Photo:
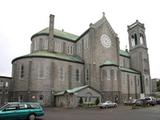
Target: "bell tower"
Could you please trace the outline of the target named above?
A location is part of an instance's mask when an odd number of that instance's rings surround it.
[[[146,41],[145,30],[144,24],[140,23],[137,19],[136,22],[131,25],[128,26],[129,45],[129,50],[131,58],[131,68],[136,70],[140,72],[141,74],[141,92],[145,94],[146,95],[150,95],[151,93],[152,87],[152,83],[150,75],[150,70],[149,61],[148,50]]]

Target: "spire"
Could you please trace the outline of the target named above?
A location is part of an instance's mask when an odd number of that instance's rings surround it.
[[[105,16],[105,12],[102,12],[103,16],[104,18]]]

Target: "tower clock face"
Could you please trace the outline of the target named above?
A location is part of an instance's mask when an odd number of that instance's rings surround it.
[[[111,40],[108,35],[104,34],[102,34],[100,39],[101,43],[104,47],[109,48],[111,45]]]

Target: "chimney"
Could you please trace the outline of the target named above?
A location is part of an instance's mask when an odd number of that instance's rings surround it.
[[[53,39],[54,31],[54,18],[55,16],[51,14],[50,15],[49,28],[49,38],[52,39]]]
[[[49,23],[49,34],[48,47],[48,51],[50,52],[54,52],[54,18],[55,16],[51,14],[50,13],[50,17],[48,18],[50,18]]]

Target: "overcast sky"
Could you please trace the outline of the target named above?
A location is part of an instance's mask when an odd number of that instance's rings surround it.
[[[37,32],[49,26],[49,15],[54,13],[55,17],[55,28],[69,32],[75,34],[80,35],[88,28],[90,23],[94,23],[99,20],[102,16],[102,12],[105,12],[105,15],[114,30],[118,34],[120,41],[120,45],[121,49],[125,49],[126,44],[128,47],[128,40],[127,25],[129,25],[136,21],[137,19],[141,22],[145,24],[147,42],[150,62],[151,78],[160,78],[160,73],[159,69],[160,65],[160,41],[159,37],[160,33],[160,5],[159,0],[4,0],[0,2],[0,58],[0,76],[11,76],[12,66],[11,61],[16,57],[30,53],[31,36]]]

